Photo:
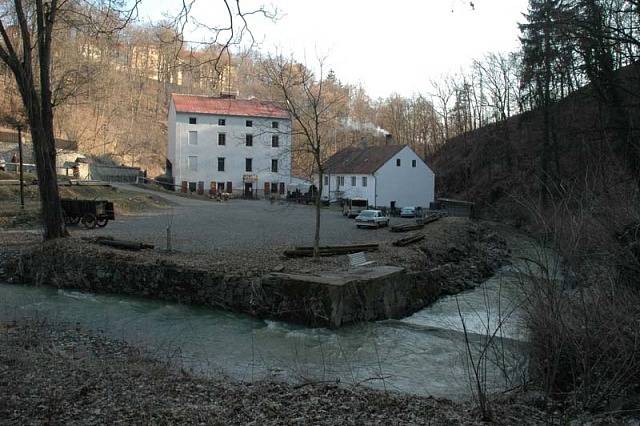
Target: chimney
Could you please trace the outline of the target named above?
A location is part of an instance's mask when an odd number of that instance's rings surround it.
[[[385,145],[392,145],[393,143],[393,137],[391,133],[386,133],[385,136]]]

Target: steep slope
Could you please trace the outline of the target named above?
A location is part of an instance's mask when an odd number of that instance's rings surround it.
[[[437,190],[439,195],[466,199],[476,202],[482,215],[490,217],[525,220],[530,212],[525,211],[538,204],[541,189],[540,166],[543,141],[543,118],[540,111],[534,110],[456,137],[448,141],[431,160],[437,175]],[[606,128],[603,108],[595,98],[592,87],[587,86],[556,103],[552,110],[553,148],[551,163],[551,193],[555,199],[594,197],[604,202],[617,204],[615,200],[624,201],[636,189],[625,166],[624,154],[615,151],[611,128]],[[624,105],[631,118],[631,138],[640,138],[640,129],[634,123],[640,122],[640,66],[636,64],[618,71],[620,79],[623,83]]]

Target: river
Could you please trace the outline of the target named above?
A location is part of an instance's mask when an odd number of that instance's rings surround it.
[[[509,371],[515,375],[525,367],[519,349],[525,338],[520,326],[521,291],[508,265],[475,290],[445,298],[405,319],[380,321],[345,327],[337,330],[303,327],[276,321],[261,320],[245,315],[210,309],[115,295],[100,295],[73,291],[0,284],[0,318],[7,320],[38,316],[54,321],[77,323],[84,327],[112,338],[122,339],[147,350],[153,356],[161,358],[169,357],[179,365],[200,374],[216,376],[222,374],[238,380],[254,380],[266,378],[294,381],[305,380],[339,380],[344,383],[358,383],[377,388],[457,399],[468,397],[470,392],[461,317],[464,321],[476,355],[478,347],[487,331],[492,333],[501,318],[506,320],[500,332],[505,353]],[[496,390],[512,384],[504,380],[503,369],[489,362],[487,367],[489,387]]]

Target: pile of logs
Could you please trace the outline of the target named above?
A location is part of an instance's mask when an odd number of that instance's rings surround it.
[[[399,247],[403,247],[416,242],[423,240],[426,236],[423,234],[416,234],[401,238],[392,242],[393,245]]]
[[[390,229],[391,232],[405,232],[422,229],[425,225],[436,221],[445,216],[445,214],[441,213],[436,213],[428,216],[422,219],[417,219],[415,224],[404,224],[391,226]]]
[[[319,256],[326,256],[343,255],[361,252],[377,251],[379,248],[379,244],[375,243],[370,244],[345,245],[335,246],[323,246],[319,247]],[[288,257],[313,257],[313,246],[298,246],[284,251],[284,255]]]

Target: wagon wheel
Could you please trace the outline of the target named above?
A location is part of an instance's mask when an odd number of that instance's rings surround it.
[[[101,228],[106,226],[109,220],[108,218],[98,218],[96,222],[97,226]]]
[[[92,229],[96,227],[97,221],[95,215],[94,215],[90,213],[86,213],[82,218],[82,222],[84,226],[88,229]]]
[[[73,217],[69,217],[69,220],[70,224],[75,225],[76,225],[81,222],[81,217],[79,216],[71,216]]]

